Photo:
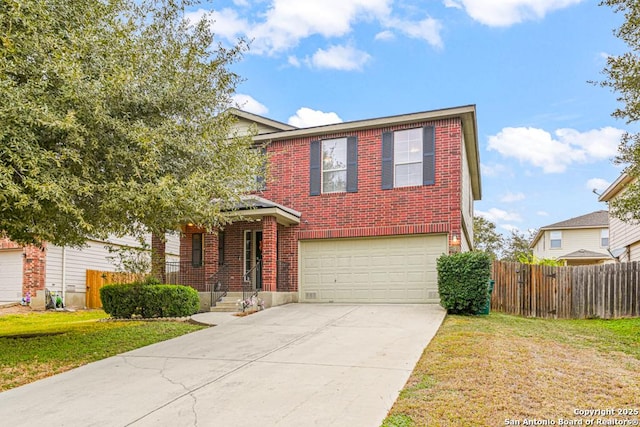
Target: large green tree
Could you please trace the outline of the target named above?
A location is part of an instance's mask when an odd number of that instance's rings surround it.
[[[473,220],[474,236],[474,243],[475,249],[486,252],[494,259],[498,259],[505,243],[503,236],[496,229],[496,224],[489,220],[483,217],[475,216]]]
[[[629,51],[621,55],[608,57],[606,66],[603,71],[606,79],[599,83],[603,86],[608,87],[615,92],[621,105],[611,114],[615,117],[624,119],[629,123],[634,123],[640,121],[640,3],[636,0],[604,0],[599,4],[611,7],[615,12],[624,14],[624,21],[619,28],[614,31],[615,35],[627,44]],[[626,190],[621,196],[610,202],[610,211],[613,215],[625,219],[640,220],[640,182],[636,181],[629,185]],[[635,178],[640,177],[640,134],[626,133],[621,141],[615,162],[626,166],[626,173]]]
[[[247,45],[243,41],[226,48],[216,43],[209,18],[192,24],[183,20],[186,4],[179,0],[7,0],[0,3],[0,229],[8,237],[22,243],[52,242],[60,245],[81,244],[87,237],[129,233],[138,234],[150,231],[160,233],[190,222],[211,228],[228,221],[228,210],[241,195],[253,189],[263,161],[260,151],[252,149],[250,137],[229,138],[234,118],[226,112],[239,79],[228,67],[240,58]]]
[[[530,246],[536,234],[536,230],[529,230],[526,232],[521,232],[515,228],[505,240],[505,244],[501,260],[504,261],[519,262],[525,259],[533,259],[533,252]]]

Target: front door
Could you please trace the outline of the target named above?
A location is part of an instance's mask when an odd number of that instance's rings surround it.
[[[244,235],[244,271],[245,279],[250,281],[254,290],[262,290],[262,266],[261,262],[262,258],[262,231],[258,230],[245,230]]]

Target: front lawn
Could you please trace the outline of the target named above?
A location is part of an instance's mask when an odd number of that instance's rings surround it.
[[[98,360],[198,330],[203,327],[185,323],[160,321],[148,322],[102,322],[98,320],[109,316],[102,311],[59,312],[35,312],[23,314],[12,314],[0,316],[0,392]]]
[[[617,419],[635,421],[639,416],[582,415],[581,410],[618,409],[640,411],[640,319],[606,320],[552,320],[530,319],[493,313],[488,316],[449,316],[425,351],[382,426],[487,426],[510,425],[584,425],[591,418],[596,426],[599,420]],[[582,421],[582,424],[562,424],[561,420]],[[544,421],[549,424],[531,424],[532,420]]]

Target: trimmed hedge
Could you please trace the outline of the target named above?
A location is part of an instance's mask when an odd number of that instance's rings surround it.
[[[486,306],[488,297],[488,287],[491,274],[491,257],[483,252],[475,251],[442,256],[437,259],[438,285],[441,304],[449,313],[472,314],[477,314]]]
[[[198,293],[195,289],[185,286],[175,285],[136,283],[107,285],[100,288],[100,295],[104,311],[115,318],[130,318],[135,315],[144,318],[167,317],[180,317],[192,315],[199,310],[199,298]]]

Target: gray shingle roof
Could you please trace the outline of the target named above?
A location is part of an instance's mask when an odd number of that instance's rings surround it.
[[[552,229],[572,228],[593,227],[608,227],[609,223],[608,215],[608,211],[604,210],[600,210],[588,214],[576,217],[563,221],[541,227],[541,230]]]

